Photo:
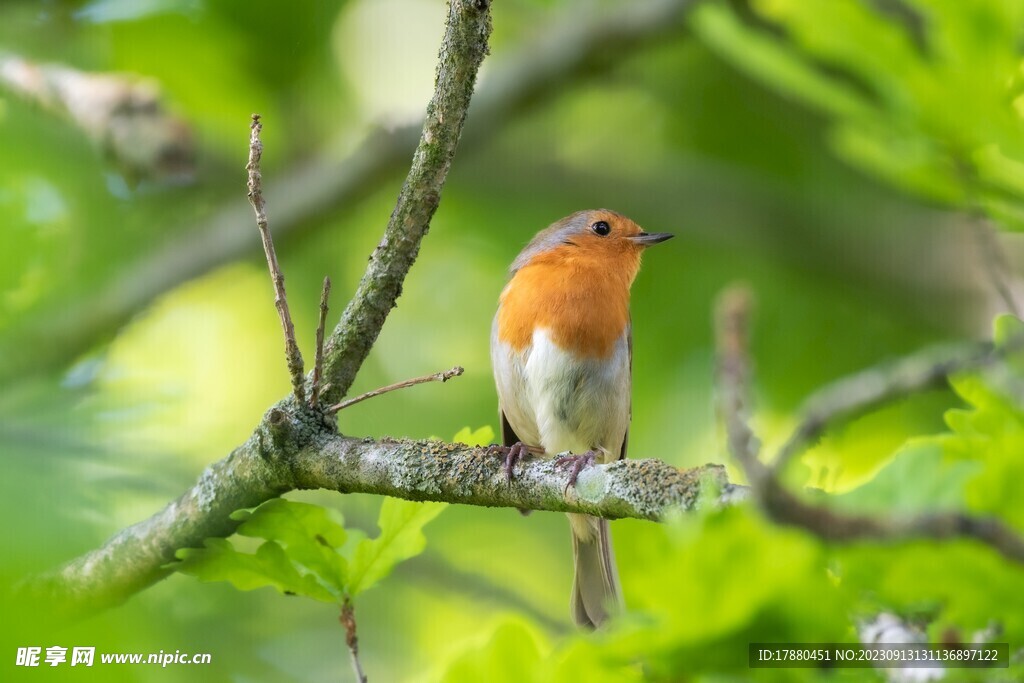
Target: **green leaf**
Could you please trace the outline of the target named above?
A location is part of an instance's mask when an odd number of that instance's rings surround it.
[[[695,31],[716,52],[758,80],[825,113],[831,120],[830,140],[838,156],[897,187],[926,198],[957,206],[985,209],[991,217],[1012,230],[1024,228],[1024,139],[1020,135],[1023,79],[1020,74],[1020,45],[1024,35],[1024,4],[1007,0],[948,0],[910,1],[899,11],[861,0],[756,0],[744,5],[758,15],[755,22],[726,2],[703,2],[691,17]]]
[[[977,474],[966,484],[967,507],[974,512],[998,516],[1019,530],[1024,530],[1024,508],[1019,503],[1020,482],[1024,479],[1024,431],[1024,407],[1021,402],[1021,392],[1024,385],[1024,360],[1020,351],[1007,354],[1006,359],[976,374],[961,375],[951,380],[951,385],[970,407],[947,411],[945,418],[951,432],[931,439],[949,458],[978,464]],[[995,320],[993,335],[998,349],[1018,340],[1024,332],[1024,322],[1011,315],[1002,315]]]
[[[438,680],[447,683],[477,683],[484,681],[491,683],[539,683],[542,679],[539,673],[550,646],[532,626],[520,620],[506,622],[498,626],[483,646],[469,649],[456,659]]]
[[[932,200],[954,204],[963,201],[965,195],[962,182],[948,165],[946,153],[933,141],[908,128],[892,128],[888,122],[873,121],[866,124],[862,122],[844,122],[837,125],[829,135],[830,147],[841,157],[897,187]]]
[[[777,40],[745,26],[726,5],[718,3],[702,3],[694,9],[690,22],[702,39],[718,52],[755,76],[770,82],[784,93],[798,97],[836,115],[847,117],[863,117],[870,114],[869,104],[848,84],[828,78]]]
[[[1011,342],[1020,345],[1024,335],[1024,322],[1012,314],[1002,314],[996,318],[993,324],[993,338],[997,347],[1003,349]],[[1019,373],[1024,373],[1024,366],[1019,363],[1013,363],[1013,368]],[[1019,350],[1015,353],[1011,353],[1009,357],[1013,361],[1019,360],[1021,354]]]
[[[453,438],[453,443],[463,443],[469,445],[486,445],[493,443],[495,435],[494,431],[491,426],[486,425],[474,431],[467,427],[465,427],[455,434]]]
[[[934,438],[948,456],[978,463],[978,473],[967,485],[966,500],[971,511],[997,515],[1020,529],[1024,529],[1024,509],[1020,504],[1020,482],[1024,480],[1024,460],[1019,455],[1024,452],[1024,412],[1016,402],[994,390],[981,377],[969,376],[953,380],[954,389],[973,407],[966,409],[947,411],[946,420],[953,433]]]
[[[194,575],[205,581],[228,581],[243,591],[265,586],[275,586],[279,591],[302,595],[326,602],[338,602],[344,595],[348,575],[346,559],[340,554],[347,538],[340,513],[319,506],[278,498],[266,502],[256,508],[236,511],[231,518],[243,521],[236,532],[241,536],[265,539],[254,555],[237,550],[227,539],[206,539],[205,549],[182,549],[177,556],[184,561],[174,567],[179,571]]]
[[[348,572],[346,559],[338,552],[346,543],[346,531],[342,525],[343,520],[339,512],[320,506],[278,498],[266,502],[253,510],[240,510],[231,516],[236,519],[245,519],[236,532],[240,535],[259,538],[277,542],[284,547],[289,559],[314,574],[337,595],[343,594]]]
[[[428,502],[420,503],[387,497],[383,501],[378,521],[381,533],[374,539],[364,539],[356,548],[349,566],[348,594],[353,597],[370,588],[387,575],[397,563],[417,555],[425,548],[426,540],[422,533],[422,528],[445,508],[448,504]]]
[[[241,552],[225,539],[207,539],[205,549],[182,549],[177,555],[182,561],[172,567],[206,581],[228,581],[243,591],[272,585],[282,592],[304,595],[326,602],[336,602],[353,597],[385,577],[397,563],[422,552],[426,544],[421,528],[443,510],[446,503],[417,503],[385,497],[378,522],[382,533],[371,541],[357,530],[350,533],[344,529],[340,513],[315,505],[282,499],[268,501],[256,508],[236,511],[231,517],[242,521],[237,535],[264,539],[255,554]]]
[[[932,439],[917,439],[909,442],[895,454],[892,461],[867,483],[846,493],[828,497],[828,502],[838,508],[866,513],[907,514],[945,510],[963,510],[965,506],[964,485],[982,469],[979,463],[945,457],[941,447]]]
[[[558,683],[577,680],[589,683],[638,683],[645,680],[640,666],[632,662],[625,663],[617,661],[605,655],[600,638],[589,637],[577,637],[559,648],[558,656],[554,662],[550,674],[544,679],[545,683]]]
[[[437,680],[446,683],[477,683],[482,680],[491,683],[561,683],[567,681],[585,681],[589,683],[631,683],[643,680],[639,667],[632,662],[625,665],[613,661],[603,655],[600,640],[591,634],[582,634],[566,639],[556,647],[538,627],[520,618],[510,618],[500,622],[483,643],[471,645],[454,660]]]
[[[179,549],[175,555],[181,561],[174,566],[177,571],[194,576],[203,582],[227,581],[240,590],[246,591],[268,586],[272,586],[282,593],[302,595],[324,602],[336,602],[338,598],[322,586],[313,576],[300,574],[293,565],[280,545],[272,541],[264,542],[254,554],[240,552],[226,539],[211,538],[205,540],[203,549]]]

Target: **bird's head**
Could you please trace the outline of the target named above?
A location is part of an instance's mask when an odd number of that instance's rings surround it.
[[[532,263],[556,264],[560,261],[586,260],[594,262],[613,271],[626,271],[631,273],[630,281],[638,268],[641,254],[647,247],[667,240],[674,236],[670,233],[647,233],[630,219],[614,211],[603,209],[578,211],[558,221],[539,233],[519,255],[512,265],[512,272]]]

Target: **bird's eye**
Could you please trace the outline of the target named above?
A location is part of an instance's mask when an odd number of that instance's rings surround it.
[[[609,224],[605,221],[598,221],[591,225],[591,229],[600,236],[607,236],[611,231]]]

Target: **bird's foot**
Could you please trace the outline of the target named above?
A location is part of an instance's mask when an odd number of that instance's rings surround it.
[[[568,482],[565,489],[567,492],[570,487],[575,487],[580,473],[585,467],[595,464],[598,453],[594,450],[590,450],[585,453],[577,455],[570,455],[559,458],[555,461],[556,468],[569,468],[570,474]]]
[[[502,456],[504,460],[503,468],[505,473],[506,481],[510,484],[514,476],[514,466],[529,455],[529,448],[520,441],[509,447],[494,445],[489,448],[489,454]]]

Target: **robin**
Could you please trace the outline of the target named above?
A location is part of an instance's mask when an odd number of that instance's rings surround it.
[[[644,249],[674,236],[667,233],[645,233],[633,220],[613,211],[601,209],[576,212],[537,234],[510,266],[511,278],[501,295],[491,334],[491,357],[496,382],[505,455],[505,474],[510,480],[516,462],[531,452],[550,455],[567,454],[555,463],[571,469],[568,485],[574,485],[583,466],[625,457],[631,408],[631,367],[632,345],[629,309],[630,287],[637,274]],[[607,520],[569,513],[573,542],[575,572],[571,600],[572,617],[579,626],[597,628],[622,601]]]

